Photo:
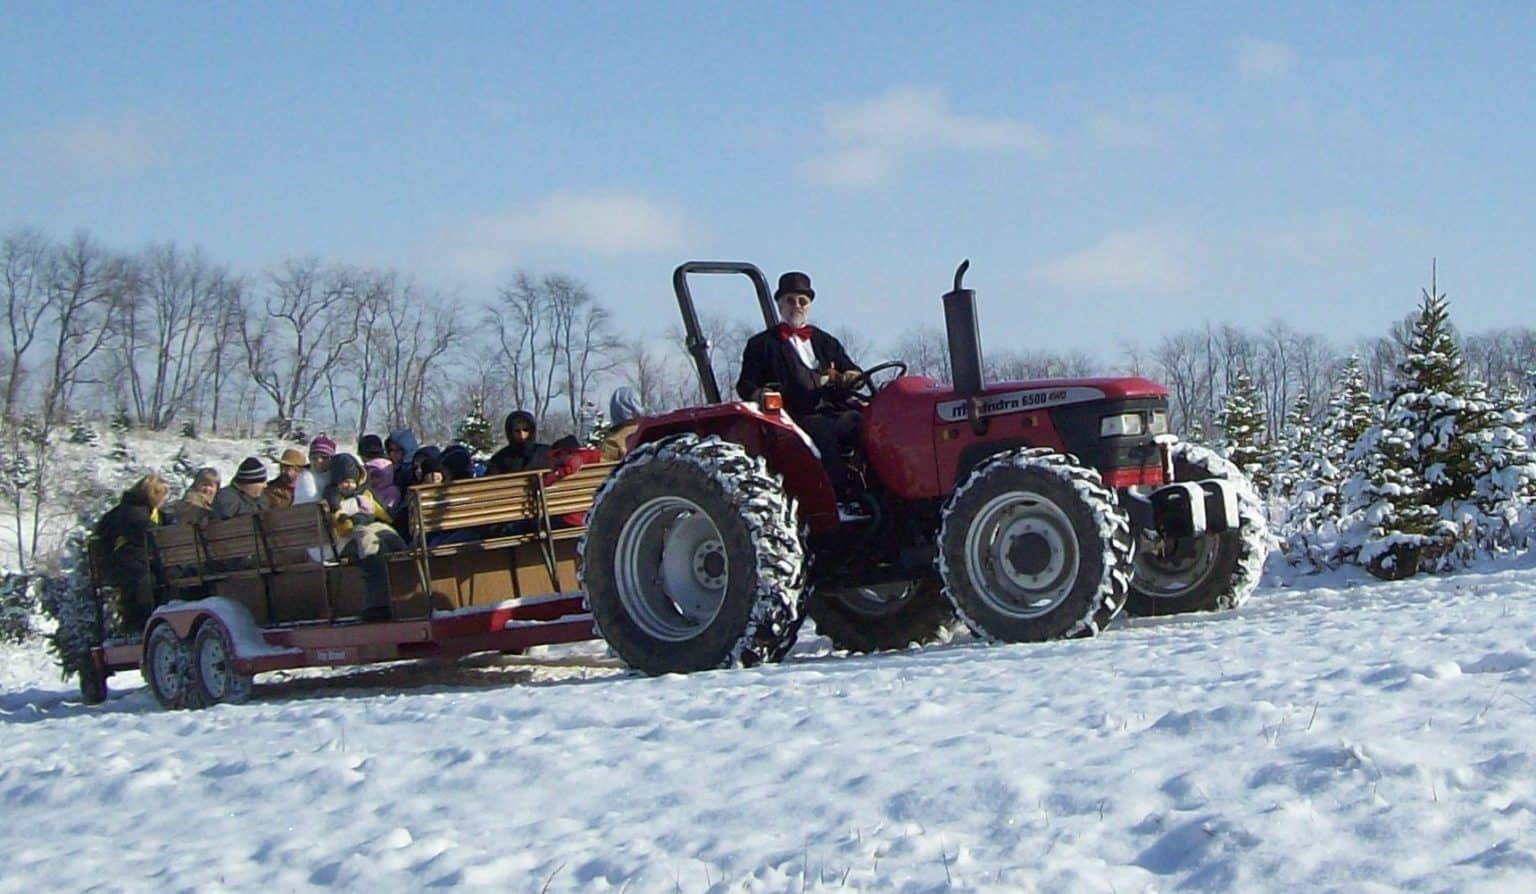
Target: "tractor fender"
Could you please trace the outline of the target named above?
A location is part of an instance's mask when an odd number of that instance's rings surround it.
[[[717,437],[743,446],[750,455],[763,457],[771,471],[783,478],[785,492],[797,501],[798,518],[816,534],[838,530],[839,524],[835,492],[816,448],[806,433],[783,411],[764,411],[755,401],[737,401],[680,410],[644,419],[630,441],[632,447],[682,433]]]

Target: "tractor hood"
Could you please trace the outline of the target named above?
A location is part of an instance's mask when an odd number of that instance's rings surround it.
[[[987,386],[976,396],[978,417],[985,418],[1092,401],[1150,398],[1166,398],[1168,393],[1165,388],[1147,379],[1136,377],[1041,380],[997,383]],[[917,379],[927,385],[915,388],[914,392],[932,390],[935,403],[936,421],[942,423],[964,422],[970,418],[970,400],[958,395],[954,389],[940,387],[927,380]]]

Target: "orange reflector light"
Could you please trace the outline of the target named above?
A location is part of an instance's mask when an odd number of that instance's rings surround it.
[[[782,394],[774,391],[765,391],[762,396],[761,407],[764,411],[772,411],[777,412],[783,410],[783,399]]]

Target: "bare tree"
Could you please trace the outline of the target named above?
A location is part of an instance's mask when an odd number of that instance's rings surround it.
[[[495,335],[499,370],[510,385],[511,394],[516,407],[528,410],[541,421],[556,395],[555,335],[550,317],[551,276],[538,281],[528,272],[518,271],[511,282],[498,290],[496,306],[487,310],[487,323]]]
[[[396,299],[387,304],[386,317],[388,332],[379,349],[383,359],[386,407],[391,424],[402,424],[417,432],[424,431],[427,399],[430,388],[439,378],[438,371],[451,350],[464,343],[464,334],[451,310],[425,295],[413,284],[407,283],[393,293]]]
[[[0,416],[7,420],[15,418],[20,393],[27,373],[27,358],[40,332],[40,324],[50,298],[48,283],[51,243],[41,233],[31,230],[17,230],[7,234],[0,244],[0,284],[4,289],[6,336],[4,360],[4,401]]]
[[[951,368],[947,336],[943,331],[934,326],[926,325],[909,329],[900,336],[895,351],[895,356],[907,364],[910,374],[923,376],[946,383],[950,378]]]
[[[546,283],[550,299],[551,319],[567,412],[577,435],[581,436],[582,409],[595,382],[620,365],[622,343],[612,334],[609,312],[593,300],[585,286],[566,277],[547,277]]]
[[[287,262],[281,270],[271,275],[259,308],[246,307],[239,332],[251,378],[274,405],[279,432],[286,436],[310,399],[350,350],[362,350],[357,274],[344,268],[324,267],[315,259]]]
[[[232,279],[227,271],[210,263],[199,250],[186,254],[171,244],[150,247],[139,259],[137,287],[117,309],[115,354],[118,382],[126,385],[126,395],[138,423],[158,431],[168,428],[176,416],[192,406],[204,377],[211,372],[207,359],[209,342],[218,340],[221,323],[218,304],[225,299]]]

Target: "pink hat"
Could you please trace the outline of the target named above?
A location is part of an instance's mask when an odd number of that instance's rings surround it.
[[[311,456],[333,457],[336,452],[336,445],[334,441],[324,435],[320,435],[313,439],[309,446],[309,452]]]

